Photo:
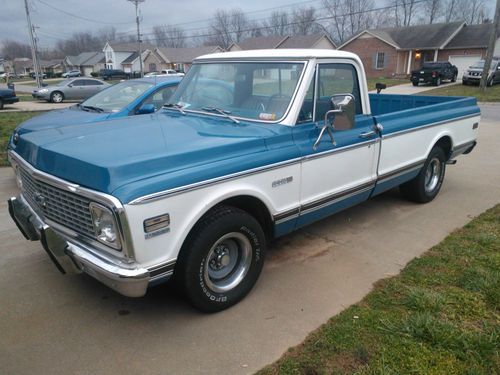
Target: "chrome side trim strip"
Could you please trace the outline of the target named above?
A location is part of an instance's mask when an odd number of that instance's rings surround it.
[[[387,139],[398,136],[417,131],[433,127],[442,125],[453,122],[459,120],[475,117],[480,116],[480,113],[475,113],[477,114],[472,114],[454,118],[436,122],[429,124],[409,129],[407,129],[390,133],[386,135],[382,135],[382,139]]]
[[[413,163],[404,167],[400,168],[397,169],[379,176],[377,183],[386,181],[387,180],[397,177],[402,174],[410,172],[414,170],[422,168],[424,164],[426,159],[423,159],[423,160]]]
[[[262,172],[272,170],[283,167],[299,163],[302,158],[296,158],[265,166],[259,167],[245,171],[239,172],[194,183],[183,186],[162,191],[137,198],[129,202],[130,205],[137,205],[162,199],[168,196],[173,196],[188,191],[195,190],[221,182],[232,180],[240,177],[253,175]]]
[[[124,207],[120,201],[116,197],[82,187],[80,185],[69,182],[39,170],[35,168],[21,157],[14,150],[9,150],[8,154],[14,168],[19,165],[32,176],[35,180],[39,180],[57,188],[76,194],[84,196],[94,201],[102,204],[112,209],[117,217],[119,229],[120,238],[122,245],[122,252],[129,262],[133,262],[135,258],[132,239],[130,230]],[[106,248],[106,252],[110,254],[117,255],[117,251],[111,248]]]
[[[342,200],[367,191],[373,189],[376,182],[372,181],[353,188],[348,189],[341,192],[338,192],[314,201],[297,207],[293,209],[280,213],[273,215],[274,224],[279,224],[297,217],[303,214],[311,212],[322,208]]]
[[[368,140],[370,141],[361,142],[354,145],[346,146],[326,151],[313,155],[304,156],[256,168],[206,180],[171,189],[166,190],[146,195],[135,199],[129,202],[130,205],[137,205],[147,203],[189,191],[200,189],[214,184],[252,175],[303,162],[305,160],[310,160],[327,156],[337,153],[345,152],[354,149],[367,146],[378,141],[376,140]]]

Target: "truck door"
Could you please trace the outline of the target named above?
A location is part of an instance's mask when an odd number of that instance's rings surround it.
[[[359,88],[358,74],[354,65],[347,63],[326,62],[317,64],[315,78],[311,83],[297,123],[293,128],[294,139],[302,153],[300,207],[300,211],[297,226],[302,226],[368,199],[376,181],[376,173],[380,140],[379,135],[375,130],[373,116],[363,114],[360,91],[366,88]],[[351,128],[340,122],[334,122],[333,141],[326,131],[314,150],[313,146],[319,137],[325,115],[331,108],[331,97],[340,94],[351,94],[355,100],[355,122]]]

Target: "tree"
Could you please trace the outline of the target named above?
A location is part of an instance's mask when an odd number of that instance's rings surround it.
[[[416,13],[415,6],[415,2],[418,0],[391,0],[390,3],[393,7],[393,11],[395,23],[395,27],[402,27],[410,26],[412,20],[417,12]]]
[[[232,43],[241,41],[245,37],[252,34],[252,26],[243,12],[239,9],[234,9],[229,11],[218,9],[214,15],[210,27],[210,36],[205,39],[205,43],[207,43],[221,46],[224,48],[228,48]]]
[[[167,25],[158,25],[153,27],[153,34],[154,40],[157,45],[162,47],[175,48],[180,48],[186,46],[186,38],[184,30],[178,27]]]
[[[287,12],[283,11],[275,11],[271,13],[268,21],[263,21],[263,27],[265,27],[265,32],[267,35],[284,36],[290,34],[289,16]]]
[[[314,33],[319,32],[320,27],[316,23],[316,9],[313,7],[301,7],[296,9],[292,12],[291,25],[291,33],[294,35],[306,35]]]
[[[374,6],[373,0],[323,0],[323,5],[328,15],[332,17],[330,24],[334,33],[333,37],[337,42],[342,43],[350,37],[365,29],[371,28],[375,24],[374,17],[375,13],[370,11]]]
[[[23,43],[18,42],[13,40],[5,40],[2,44],[1,52],[1,56],[4,58],[15,59],[13,58],[24,57],[31,58],[31,48],[29,44]]]
[[[428,16],[428,23],[432,25],[441,14],[443,7],[443,5],[442,0],[427,0],[424,4],[424,8],[425,12]]]

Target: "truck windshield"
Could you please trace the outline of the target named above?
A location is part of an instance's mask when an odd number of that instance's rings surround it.
[[[471,68],[476,69],[483,69],[485,64],[485,61],[483,60],[481,60],[475,63],[475,64],[471,66]]]
[[[285,114],[295,91],[304,67],[304,63],[260,62],[219,62],[215,63],[198,63],[193,65],[172,97],[171,102],[181,107],[186,111],[199,111],[209,114],[216,115],[222,111],[231,116],[255,120],[274,121],[281,119]]]
[[[85,107],[93,107],[98,108],[105,112],[117,112],[121,110],[132,102],[145,92],[145,91],[154,86],[154,84],[150,82],[138,81],[126,81],[114,85],[96,94],[84,101],[81,105]]]

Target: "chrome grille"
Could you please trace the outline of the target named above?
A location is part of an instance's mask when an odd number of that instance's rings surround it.
[[[94,238],[95,234],[89,207],[90,200],[84,197],[65,191],[35,179],[27,172],[21,168],[19,168],[22,184],[22,190],[23,196],[29,203],[36,212],[42,216],[79,233]]]

